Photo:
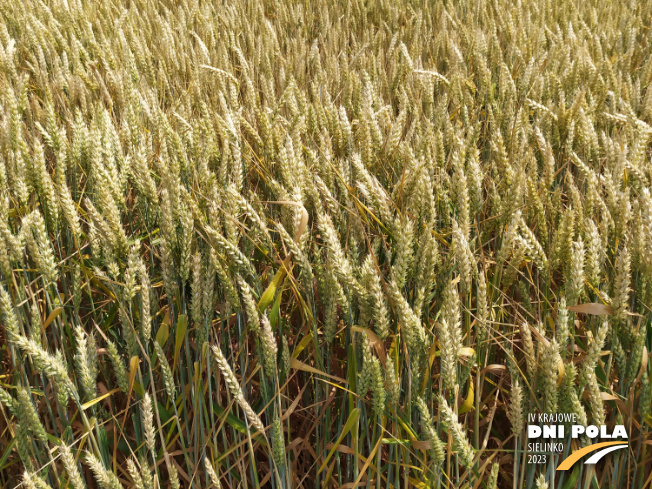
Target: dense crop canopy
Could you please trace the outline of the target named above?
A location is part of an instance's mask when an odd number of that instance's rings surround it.
[[[45,488],[370,487],[650,487],[650,307],[652,303],[652,94],[651,1],[467,0],[456,2],[328,0],[180,0],[0,0],[0,487]],[[562,454],[531,463],[524,426],[530,413],[572,413],[581,425],[626,425],[629,446],[594,464],[556,473]],[[568,450],[594,442],[581,435]]]

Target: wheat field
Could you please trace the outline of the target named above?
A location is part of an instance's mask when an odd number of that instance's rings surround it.
[[[0,0],[0,487],[91,489],[318,488],[652,488],[651,346],[652,338],[652,3],[643,1],[481,0],[442,1],[377,0],[160,0]],[[526,428],[530,414],[571,413],[580,425],[625,426],[629,445],[596,463],[557,472],[560,460],[597,439],[566,437],[563,451],[533,461]]]

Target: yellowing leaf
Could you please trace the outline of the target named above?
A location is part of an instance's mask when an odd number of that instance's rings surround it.
[[[112,390],[103,395],[96,398],[81,405],[83,411],[84,410],[85,410],[96,404],[102,400],[108,397],[109,397],[116,392],[117,392],[121,389],[117,388],[116,388]]]
[[[620,399],[617,396],[610,394],[606,392],[600,392],[600,396],[603,401],[616,400]]]
[[[352,326],[351,330],[355,332],[362,333],[366,334],[370,342],[376,351],[383,365],[385,364],[386,357],[383,343],[377,335],[370,329],[358,326]]]
[[[304,207],[302,205],[302,213],[301,220],[297,229],[295,236],[295,241],[299,242],[300,239],[303,234],[308,222],[308,213]]]
[[[507,369],[505,365],[497,364],[490,364],[481,370],[481,373],[486,373],[488,372],[494,374],[499,375],[506,371]]]
[[[43,329],[45,330],[54,320],[63,310],[63,308],[61,307],[56,307],[50,314],[43,324]]]
[[[135,379],[138,369],[139,359],[137,356],[133,356],[130,360],[129,384],[129,388],[128,397],[131,395],[131,391],[132,391]]]
[[[301,370],[306,372],[320,375],[336,380],[343,383],[348,383],[347,380],[321,371],[302,362],[295,358],[291,358],[291,367],[297,370]]]
[[[460,356],[467,357],[469,358],[474,356],[476,352],[473,348],[469,347],[464,347],[459,350],[459,352]]]
[[[610,306],[598,303],[585,303],[573,306],[569,306],[566,308],[570,311],[594,315],[613,315],[613,308]]]
[[[473,409],[474,401],[473,377],[469,377],[469,387],[467,396],[463,403],[459,409],[459,414],[463,414],[468,412]]]
[[[441,355],[440,351],[436,349],[437,345],[437,341],[434,341],[431,345],[430,349],[429,350],[429,365],[431,368],[435,358],[436,357]]]

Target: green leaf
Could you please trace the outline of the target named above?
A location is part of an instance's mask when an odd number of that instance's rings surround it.
[[[156,335],[156,340],[162,348],[165,344],[166,343],[169,336],[169,326],[168,324],[165,320],[161,325]]]
[[[360,408],[354,408],[351,412],[344,427],[343,426],[342,432],[334,444],[326,458],[323,463],[319,468],[318,473],[321,473],[325,468],[339,446],[346,436],[353,428],[356,425],[360,415]]]
[[[576,466],[572,472],[569,478],[564,485],[562,489],[572,489],[576,487],[577,482],[579,475],[580,467]]]
[[[172,370],[175,371],[178,359],[178,356],[184,340],[187,329],[187,317],[185,314],[181,314],[178,319],[176,328],[175,337],[175,344],[174,351],[173,366]]]
[[[286,273],[287,267],[289,265],[289,261],[287,259],[278,270],[270,283],[267,288],[262,295],[259,301],[258,306],[259,312],[263,312],[272,302],[275,296],[277,290],[281,285]]]
[[[282,292],[277,295],[269,315],[269,319],[272,330],[276,330],[277,328],[280,316],[280,307]]]

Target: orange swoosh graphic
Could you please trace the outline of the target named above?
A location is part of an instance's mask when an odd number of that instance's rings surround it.
[[[567,470],[571,468],[575,462],[576,462],[582,457],[587,454],[602,448],[619,444],[626,444],[626,442],[620,441],[615,441],[613,442],[603,442],[591,445],[588,446],[576,451],[571,454],[558,466],[556,470]]]

